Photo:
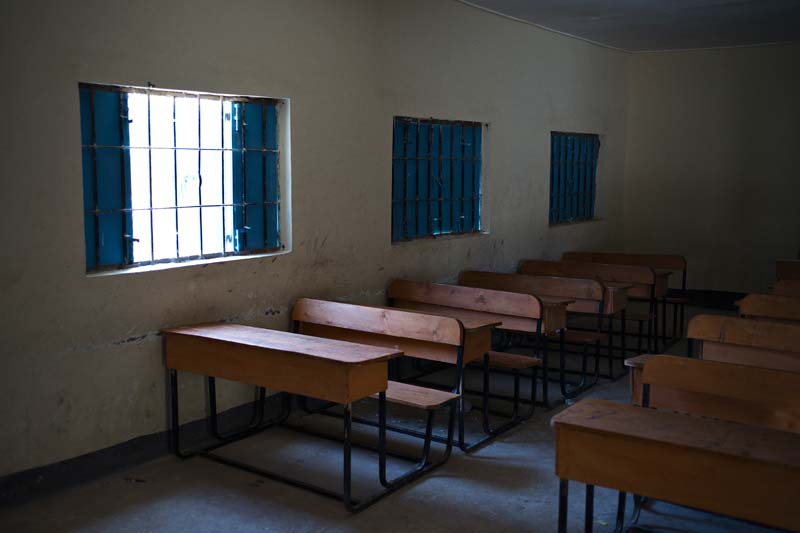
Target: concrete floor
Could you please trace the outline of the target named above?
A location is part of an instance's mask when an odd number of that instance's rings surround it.
[[[558,485],[553,466],[554,442],[549,420],[563,405],[546,411],[538,408],[535,417],[470,457],[455,451],[449,462],[437,471],[398,491],[360,514],[348,514],[339,502],[198,457],[183,461],[170,456],[19,506],[0,510],[0,531],[185,531],[200,532],[293,531],[556,531]],[[225,448],[225,454],[338,489],[342,448],[335,443],[302,435],[286,429],[270,430]],[[657,502],[643,512],[638,525],[653,531],[734,532],[769,531],[741,522]],[[376,488],[376,455],[358,450],[354,456],[354,478],[370,482],[354,482],[355,495]],[[617,493],[597,487],[595,505],[595,531],[613,531]],[[586,395],[624,401],[629,397],[627,377],[614,382],[603,380]],[[584,487],[573,482],[570,495],[570,531],[582,531]],[[316,415],[300,421],[320,427],[336,421]],[[684,347],[679,345],[670,351],[680,354]]]

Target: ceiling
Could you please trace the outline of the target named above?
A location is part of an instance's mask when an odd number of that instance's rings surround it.
[[[465,3],[556,31],[604,45],[629,51],[647,51],[737,46],[796,41],[800,40],[800,0],[470,0]]]

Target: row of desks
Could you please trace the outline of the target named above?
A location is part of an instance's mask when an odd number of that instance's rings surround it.
[[[214,391],[214,379],[221,378],[248,384],[264,389],[331,402],[344,406],[344,469],[342,493],[283,478],[279,479],[343,500],[350,510],[359,510],[428,469],[427,452],[420,465],[397,483],[385,480],[386,444],[385,404],[387,391],[390,387],[388,363],[404,354],[440,361],[461,367],[484,357],[484,371],[488,373],[493,330],[531,334],[541,338],[564,336],[567,309],[594,312],[592,299],[551,296],[532,297],[535,305],[523,311],[499,311],[487,303],[503,300],[502,305],[513,305],[512,299],[497,292],[459,287],[460,291],[478,294],[477,303],[460,305],[454,288],[454,300],[429,302],[402,298],[403,294],[390,294],[397,307],[420,313],[452,319],[460,333],[457,350],[435,348],[438,333],[420,324],[420,330],[403,329],[403,324],[391,322],[390,311],[357,306],[375,317],[376,328],[349,328],[346,320],[302,324],[304,335],[231,324],[211,324],[169,329],[164,332],[166,360],[170,373],[173,445],[179,456],[190,456],[194,452],[184,452],[180,444],[177,371],[185,371],[207,376],[210,391]],[[351,403],[372,396],[379,399],[379,470],[384,492],[360,501],[350,495]],[[607,279],[599,315],[612,316],[625,310],[628,291],[639,287],[616,279]],[[214,433],[220,442],[198,451],[204,455],[240,467],[245,465],[213,455],[214,448],[286,420],[288,411],[264,424],[258,423],[224,436]],[[460,384],[452,390],[458,398],[460,444],[463,449],[463,416]],[[216,429],[216,398],[212,396],[212,427]],[[451,447],[452,414],[445,459]],[[263,401],[254,413],[262,412],[258,421],[263,420]],[[567,395],[561,366],[562,394]],[[430,413],[425,449],[430,439]],[[544,400],[548,399],[544,373]],[[258,470],[263,475],[280,478],[270,473]],[[531,387],[535,395],[535,372]]]
[[[566,531],[569,480],[587,483],[584,530],[592,530],[594,485],[620,490],[616,530],[622,530],[625,519],[625,492],[633,493],[638,507],[643,498],[658,499],[787,530],[800,530],[800,510],[793,501],[800,490],[800,350],[800,299],[783,296],[752,294],[738,302],[741,317],[698,315],[689,322],[688,335],[696,347],[689,352],[704,359],[644,354],[625,361],[630,368],[631,405],[592,399],[582,401],[553,417],[557,443],[556,472],[560,479],[559,531]]]

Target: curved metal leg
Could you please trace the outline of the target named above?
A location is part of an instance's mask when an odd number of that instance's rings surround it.
[[[207,379],[207,384],[209,407],[209,419],[212,436],[220,440],[226,440],[251,431],[263,423],[264,415],[264,406],[266,391],[264,387],[256,387],[257,398],[253,403],[253,413],[250,421],[244,428],[222,433],[219,428],[219,422],[217,413],[216,390],[216,381],[214,377],[209,376]]]

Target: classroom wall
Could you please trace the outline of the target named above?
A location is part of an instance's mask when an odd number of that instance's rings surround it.
[[[800,220],[797,148],[800,143],[800,76],[798,72],[799,44],[713,50],[639,54],[631,55],[625,181],[624,246],[629,251],[677,253],[687,256],[690,288],[736,291],[764,291],[775,276],[774,263],[777,258],[796,258],[800,252]]]
[[[378,1],[372,0],[262,0],[167,2],[17,0],[0,3],[0,64],[6,127],[1,129],[0,290],[2,305],[0,368],[0,475],[48,464],[166,429],[166,389],[159,331],[163,327],[219,320],[286,329],[292,300],[306,296],[379,303],[389,279],[400,277],[450,281],[463,268],[512,269],[522,257],[556,257],[569,248],[611,246],[621,234],[628,56],[492,15],[451,0]],[[80,81],[122,84],[291,98],[293,249],[289,254],[131,274],[86,277],[84,261],[78,86]],[[391,137],[393,115],[479,120],[490,123],[484,167],[484,234],[392,244],[390,240]],[[598,180],[598,221],[548,229],[549,131],[556,129],[600,133],[603,139]],[[199,379],[183,379],[182,401],[189,419],[201,416],[204,395]],[[246,400],[248,387],[223,386],[223,408]]]

